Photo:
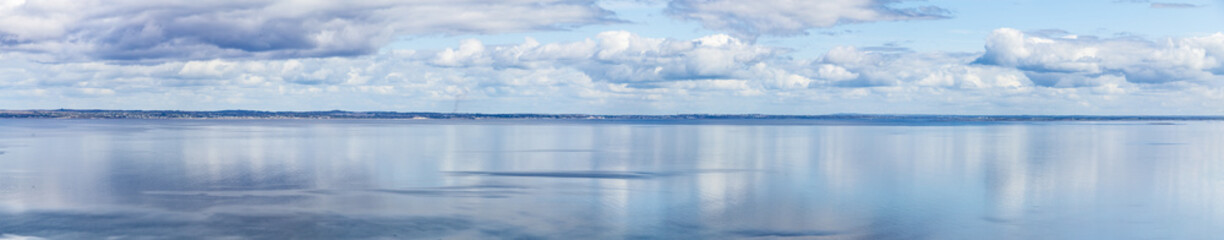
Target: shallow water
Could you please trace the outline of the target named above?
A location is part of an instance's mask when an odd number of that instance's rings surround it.
[[[474,238],[611,239],[638,238],[656,239],[731,238],[868,239],[1217,239],[1224,234],[1224,122],[1015,122],[981,123],[780,121],[753,120],[688,122],[608,121],[116,120],[0,120],[0,234],[2,238],[101,239],[225,238],[248,239],[470,239]]]

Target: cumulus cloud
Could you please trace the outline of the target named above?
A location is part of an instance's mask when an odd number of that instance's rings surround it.
[[[854,47],[845,46],[832,49],[821,59],[813,63],[810,74],[816,78],[827,80],[830,85],[841,87],[870,87],[909,86],[960,89],[964,90],[993,88],[997,91],[1027,91],[1033,85],[1022,72],[1011,68],[988,66],[968,65],[976,55],[967,54],[891,52],[893,51],[877,52],[860,50]]]
[[[49,55],[51,60],[123,60],[242,58],[273,59],[307,57],[350,56],[370,54],[400,35],[476,34],[565,29],[576,26],[619,21],[610,12],[597,6],[593,0],[519,0],[499,1],[477,0],[351,1],[277,0],[234,1],[198,1],[180,0],[158,1],[135,0],[103,1],[98,0],[46,1],[5,0],[0,3],[0,50],[31,52]]]
[[[1000,29],[986,39],[986,52],[968,53],[886,51],[850,46],[836,47],[813,59],[791,59],[786,50],[767,47],[722,34],[689,39],[652,38],[622,31],[601,32],[585,40],[543,43],[529,38],[518,44],[489,44],[476,40],[464,40],[447,49],[386,50],[365,56],[291,59],[229,59],[169,61],[153,64],[134,64],[95,62],[39,63],[20,53],[0,53],[0,105],[24,108],[103,108],[321,110],[326,109],[432,111],[495,112],[646,113],[704,112],[715,113],[821,113],[844,112],[887,113],[1092,113],[1119,114],[1118,109],[1170,113],[1224,111],[1219,105],[1204,102],[1224,100],[1224,84],[1217,59],[1224,47],[1221,34],[1158,41],[1077,37],[1064,33],[1038,36],[1010,29]]]
[[[730,78],[736,73],[747,70],[752,65],[770,58],[784,51],[777,49],[746,43],[729,35],[714,35],[691,40],[642,37],[632,33],[621,31],[611,31],[598,34],[593,38],[575,42],[542,44],[530,38],[520,45],[487,47],[477,40],[465,40],[459,47],[442,50],[429,61],[437,66],[456,67],[532,68],[559,66],[577,69],[598,80],[614,82],[650,82],[701,79],[713,79]]]
[[[1015,68],[1023,71],[1035,82],[1044,86],[1072,86],[1093,85],[1093,79],[1103,75],[1114,75],[1124,77],[1127,81],[1137,83],[1162,83],[1180,81],[1219,81],[1224,72],[1224,32],[1206,36],[1153,41],[1131,38],[1109,39],[1085,38],[1072,35],[1059,38],[1032,36],[1018,30],[1005,28],[996,30],[987,38],[985,54],[974,62],[981,64]]]
[[[693,39],[650,38],[623,31],[609,31],[581,41],[544,43],[529,39],[513,45],[487,45],[477,40],[465,40],[450,49],[385,51],[374,55],[344,58],[316,58],[269,60],[253,59],[230,59],[175,61],[139,65],[91,62],[69,63],[43,63],[17,62],[0,70],[14,73],[0,76],[1,87],[10,92],[96,99],[90,104],[105,104],[95,98],[122,99],[137,96],[160,100],[127,101],[163,104],[195,102],[195,106],[257,104],[279,98],[306,99],[326,102],[280,108],[291,109],[309,106],[351,109],[338,104],[366,99],[409,98],[414,101],[400,103],[418,109],[432,109],[458,101],[469,102],[466,106],[502,106],[511,100],[626,105],[627,101],[650,105],[698,96],[710,96],[724,93],[739,96],[756,96],[769,90],[807,89],[814,80],[786,69],[795,65],[775,59],[783,50],[748,43],[726,35],[714,35]],[[148,108],[182,108],[172,105]],[[276,108],[276,104],[262,103],[266,106]],[[387,102],[374,103],[385,107]]]
[[[948,10],[933,6],[926,6],[907,8],[893,6],[900,1],[884,0],[855,0],[809,1],[774,0],[752,1],[718,0],[674,0],[668,5],[667,12],[671,15],[685,19],[699,21],[707,28],[732,32],[739,36],[749,38],[761,35],[805,35],[809,29],[830,27],[841,24],[886,21],[920,20],[948,18],[950,14]]]

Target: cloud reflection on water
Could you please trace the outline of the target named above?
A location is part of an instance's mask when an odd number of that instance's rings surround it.
[[[142,121],[139,132],[110,131],[108,126],[130,124],[122,121],[47,121],[1,120],[0,145],[8,146],[0,162],[0,234],[54,238],[146,238],[207,237],[354,239],[405,238],[687,238],[792,237],[870,239],[932,239],[993,237],[998,239],[1151,238],[1205,238],[1224,233],[1215,227],[1224,222],[1224,190],[1214,186],[1223,177],[1224,125],[1216,122],[1190,122],[1178,125],[1025,123],[963,126],[703,125],[568,124],[564,125],[370,123],[359,121],[198,121]],[[27,136],[33,125],[42,132],[36,137]]]

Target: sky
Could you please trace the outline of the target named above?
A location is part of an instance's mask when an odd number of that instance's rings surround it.
[[[197,1],[163,0],[0,0],[0,109],[276,110],[281,111],[324,110],[493,113],[679,114],[820,114],[853,113],[893,114],[1224,115],[1224,1],[1216,0],[1025,0],[981,1],[832,0],[812,1],[782,0],[411,0],[407,1],[237,0]]]

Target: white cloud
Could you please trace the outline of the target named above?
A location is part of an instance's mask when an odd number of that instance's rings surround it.
[[[257,104],[263,108],[277,108],[276,102],[306,101],[315,103],[281,105],[285,110],[307,107],[352,109],[339,104],[372,97],[413,99],[409,105],[437,110],[456,101],[492,101],[497,105],[523,101],[623,104],[640,100],[647,105],[712,94],[725,93],[742,96],[759,95],[766,89],[804,89],[813,81],[808,78],[765,63],[782,50],[750,44],[725,35],[715,35],[689,40],[642,37],[628,32],[614,31],[601,33],[582,41],[542,44],[530,38],[518,45],[487,45],[475,40],[463,40],[457,47],[438,51],[390,51],[368,56],[345,58],[315,58],[276,60],[190,60],[141,65],[92,62],[72,63],[26,63],[20,68],[0,67],[0,71],[20,73],[0,77],[0,82],[14,85],[5,87],[13,91],[36,91],[73,98],[94,98],[86,104],[94,108],[106,108],[107,101],[98,101],[97,96],[109,96],[113,104],[145,104],[144,108],[172,108],[218,106],[228,109]],[[398,109],[393,105],[379,104],[384,107]],[[133,97],[148,98],[134,102]]]
[[[673,0],[666,11],[673,16],[701,22],[706,28],[729,31],[747,39],[760,35],[804,35],[808,29],[832,27],[839,24],[890,21],[934,19],[948,18],[948,11],[934,6],[927,6],[911,8],[898,8],[890,5],[899,1],[876,0],[835,0],[813,1],[773,0],[745,1],[728,0]]]
[[[1047,86],[1075,86],[1096,85],[1095,78],[1102,75],[1122,75],[1128,82],[1143,83],[1162,83],[1176,81],[1218,81],[1224,73],[1224,33],[1218,33],[1207,36],[1165,40],[1160,42],[1132,39],[1060,38],[1048,38],[1028,35],[1018,30],[1005,28],[996,30],[987,38],[985,54],[976,61],[979,63],[1021,69],[1038,83]]]
[[[542,44],[530,39],[519,45],[487,47],[475,40],[465,40],[458,49],[446,49],[435,54],[431,61],[435,65],[451,67],[531,68],[551,66],[571,67],[582,71],[596,80],[616,82],[650,82],[701,79],[729,78],[741,71],[745,71],[754,64],[768,59],[781,52],[781,50],[746,43],[726,35],[714,35],[691,40],[682,40],[642,37],[625,31],[612,31],[598,34],[593,38],[575,42]]]
[[[437,54],[432,63],[443,66],[452,66],[452,67],[482,64],[489,62],[490,60],[487,56],[483,56],[485,49],[484,45],[479,40],[469,39],[462,42],[457,50],[455,49],[447,49]]]
[[[232,0],[210,1],[168,0],[49,0],[41,1],[7,0],[0,4],[0,50],[21,51],[52,55],[56,60],[85,61],[99,59],[116,60],[246,58],[264,59],[362,55],[372,53],[400,35],[481,34],[562,29],[583,25],[616,22],[612,13],[599,7],[591,0],[423,0],[401,1]]]
[[[0,234],[0,240],[43,240],[47,238],[28,236],[27,236],[8,234]]]
[[[763,88],[770,89],[805,89],[813,85],[814,80],[808,77],[803,76],[778,67],[772,66],[765,63],[759,63],[751,67],[748,73],[739,75],[744,79],[752,79],[763,84]]]
[[[822,58],[824,62],[836,64],[842,64],[857,65],[870,64],[873,62],[880,60],[877,55],[871,55],[852,46],[840,46],[832,49],[825,54]]]
[[[1224,99],[1224,83],[1219,82],[1217,56],[1224,52],[1223,34],[1158,41],[1083,38],[1071,39],[1037,37],[1003,28],[987,39],[987,53],[966,53],[874,51],[849,46],[837,47],[814,59],[792,59],[781,50],[747,42],[723,34],[690,39],[649,38],[622,31],[605,32],[579,41],[543,43],[528,38],[519,44],[499,45],[466,39],[451,48],[386,51],[371,55],[341,58],[185,60],[143,65],[97,62],[39,63],[20,53],[0,53],[0,104],[12,108],[96,108],[321,110],[334,109],[450,112],[458,102],[460,112],[487,112],[677,113],[682,112],[807,114],[845,112],[886,113],[1082,113],[1207,113],[1224,110],[1224,106],[1209,103]],[[1151,69],[1165,77],[1172,73],[1159,67],[1199,69],[1193,80],[1135,82],[1136,69]]]
[[[816,75],[819,78],[825,79],[836,82],[837,81],[843,81],[857,79],[860,75],[856,73],[851,72],[845,68],[841,66],[830,64],[821,64],[817,66]]]
[[[865,87],[910,86],[937,88],[951,88],[967,90],[976,89],[999,88],[995,90],[1010,91],[1025,90],[1033,85],[1021,71],[1011,68],[975,65],[968,64],[976,55],[939,53],[884,53],[865,51],[852,47],[838,47],[832,49],[810,67],[813,71],[809,74],[815,78],[827,80],[830,85],[844,87]]]

